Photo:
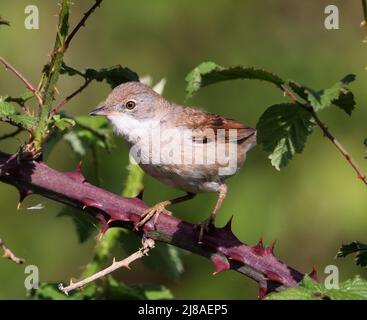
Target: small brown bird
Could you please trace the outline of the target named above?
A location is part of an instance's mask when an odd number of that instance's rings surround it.
[[[131,155],[146,173],[166,184],[187,192],[184,196],[158,203],[146,212],[136,227],[140,227],[154,216],[154,223],[161,212],[171,205],[191,199],[199,192],[219,192],[216,204],[209,218],[200,224],[199,242],[202,238],[204,231],[208,231],[210,226],[214,224],[216,215],[227,193],[226,178],[236,174],[245,161],[247,151],[256,145],[256,130],[234,120],[228,119],[219,115],[208,113],[192,107],[182,106],[168,101],[148,86],[138,82],[127,82],[116,87],[101,106],[90,113],[90,115],[102,115],[107,116],[116,134],[120,135],[127,141]]]

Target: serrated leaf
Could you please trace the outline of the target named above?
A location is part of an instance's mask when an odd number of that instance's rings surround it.
[[[358,241],[354,241],[354,242],[347,244],[343,244],[338,253],[337,252],[337,257],[345,257],[351,254],[356,254],[356,264],[362,267],[367,267],[367,244],[362,243]]]
[[[5,97],[0,97],[0,116],[1,118],[5,118],[9,116],[10,115],[16,114],[17,110],[16,110],[15,106],[8,102],[7,102]]]
[[[37,124],[37,120],[35,117],[26,115],[27,114],[12,114],[14,115],[9,115],[8,118],[12,124],[14,124],[28,130],[32,128]]]
[[[118,65],[106,68],[97,69],[88,68],[84,71],[80,71],[69,66],[63,63],[61,71],[61,74],[67,74],[70,76],[78,75],[84,78],[89,80],[104,81],[104,80],[113,88],[125,82],[132,81],[139,81],[139,77],[137,73],[126,67],[122,67],[121,65]]]
[[[353,95],[347,90],[345,86],[351,82],[355,80],[355,75],[350,74],[346,76],[333,86],[331,88],[319,91],[315,91],[311,89],[307,88],[306,91],[308,97],[307,98],[310,103],[316,112],[333,105],[331,104],[335,104],[347,113],[351,114],[355,104]]]
[[[64,130],[67,128],[75,126],[76,122],[72,119],[71,118],[61,117],[60,114],[57,114],[53,116],[53,125],[60,129],[60,130]]]
[[[323,284],[319,284],[314,281],[307,275],[306,275],[297,288],[290,288],[277,293],[272,293],[266,296],[265,299],[272,300],[318,300],[322,299],[341,300],[363,300],[367,299],[367,281],[363,280],[360,276],[356,276],[352,279],[351,279],[339,284],[339,289],[327,289]]]
[[[312,132],[313,124],[311,120],[311,115],[306,111],[296,104],[288,103],[284,103],[271,106],[261,116],[257,125],[257,142],[262,145],[264,150],[270,153],[269,159],[274,167],[279,170],[288,164],[289,160],[297,153],[301,153],[305,145],[308,135]]]
[[[194,69],[187,75],[186,79],[187,85],[186,90],[187,94],[186,98],[192,97],[192,95],[200,89],[211,84],[217,83],[223,81],[241,79],[254,79],[266,81],[274,84],[279,87],[284,84],[284,80],[274,74],[262,69],[258,69],[250,67],[246,67],[238,66],[225,68],[213,62],[203,62]]]

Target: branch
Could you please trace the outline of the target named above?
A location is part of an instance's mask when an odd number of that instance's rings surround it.
[[[343,155],[347,161],[352,167],[357,174],[357,178],[364,182],[365,185],[367,185],[367,177],[363,170],[362,170],[357,163],[348,152],[342,145],[333,135],[329,130],[325,124],[321,121],[314,109],[309,103],[302,103],[298,101],[296,96],[285,86],[282,86],[282,88],[286,96],[287,96],[295,103],[303,108],[310,113],[312,117],[315,121],[317,125],[323,132],[324,136],[330,140],[339,151]]]
[[[120,268],[126,267],[124,268],[130,269],[129,265],[133,262],[147,255],[150,250],[154,248],[155,243],[153,239],[147,239],[143,238],[143,246],[137,251],[128,257],[120,261],[116,261],[114,260],[112,264],[108,267],[96,273],[89,277],[75,283],[71,281],[69,286],[63,287],[62,283],[59,284],[59,290],[68,295],[69,292],[81,287],[87,284],[105,276]]]
[[[94,12],[96,8],[100,6],[100,5],[103,0],[95,0],[95,4],[86,12],[85,12],[83,17],[80,21],[72,31],[66,39],[66,40],[63,47],[64,52],[69,46],[71,41],[81,27],[85,26],[86,21],[90,15]]]
[[[67,103],[74,97],[80,93],[89,85],[92,80],[93,79],[86,79],[83,85],[81,86],[76,90],[68,96],[57,105],[57,107],[55,107],[53,112],[55,113],[59,112],[66,103]]]
[[[3,251],[4,252],[3,257],[8,258],[8,259],[13,261],[17,264],[22,264],[26,261],[24,259],[16,257],[12,251],[5,245],[4,241],[0,238],[0,246]]]
[[[143,229],[138,231],[134,230],[134,225],[139,221],[141,216],[149,207],[139,198],[122,197],[92,185],[83,176],[79,169],[72,172],[62,173],[52,169],[43,162],[20,160],[13,156],[0,152],[0,162],[1,172],[0,181],[16,186],[20,193],[20,202],[29,194],[36,193],[72,207],[80,209],[93,216],[103,216],[107,222],[107,227],[123,227],[157,241],[165,242],[210,259],[215,264],[215,274],[225,270],[232,269],[258,282],[260,286],[260,298],[269,292],[281,290],[285,288],[297,286],[304,274],[278,260],[273,253],[273,247],[264,247],[261,240],[256,246],[251,246],[241,242],[231,231],[231,220],[222,228],[212,228],[209,233],[205,234],[201,244],[198,243],[199,229],[196,225],[183,221],[176,217],[161,213],[155,226],[150,222],[144,225]]]
[[[39,91],[35,88],[32,85],[26,78],[26,77],[21,74],[16,68],[9,63],[2,57],[0,55],[0,61],[5,67],[5,68],[10,70],[24,83],[28,90],[29,90],[36,96],[38,100],[40,105],[44,104],[43,103],[43,98]]]

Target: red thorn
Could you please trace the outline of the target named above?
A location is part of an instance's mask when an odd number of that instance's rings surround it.
[[[259,245],[263,247],[263,235],[261,232],[258,244]]]
[[[82,198],[81,201],[83,204],[83,210],[88,207],[102,208],[102,204],[101,203],[94,200],[86,197],[87,198]]]
[[[275,273],[271,271],[269,271],[266,273],[266,277],[270,280],[277,282],[281,284],[283,283],[283,281],[282,277]]]
[[[104,217],[102,214],[98,214],[97,213],[96,218],[101,224],[101,229],[99,234],[97,238],[99,239],[97,240],[101,240],[106,232],[108,230],[109,226]]]
[[[74,180],[79,181],[83,183],[86,182],[86,178],[84,177],[81,169],[82,165],[82,159],[78,164],[75,170],[70,172],[65,172],[66,175]]]
[[[32,194],[32,191],[28,189],[26,189],[22,187],[18,187],[19,197],[19,201],[17,205],[17,209],[20,209],[22,203],[26,197]]]
[[[308,275],[309,275],[309,277],[318,283],[320,282],[317,275],[317,270],[315,265],[313,265],[312,270]]]
[[[267,252],[267,251],[263,244],[263,236],[261,233],[259,241],[255,246],[251,247],[252,252],[256,254],[256,255],[263,256],[268,253]]]
[[[213,273],[213,275],[215,275],[230,268],[230,265],[227,258],[224,256],[217,256],[215,255],[210,258],[213,263],[215,266],[215,270]]]
[[[269,255],[273,255],[274,253],[274,249],[276,242],[276,240],[274,240],[271,245],[265,248],[265,254]]]
[[[262,285],[260,285],[259,290],[259,294],[258,298],[261,300],[266,296],[267,292],[267,287]]]
[[[232,227],[233,215],[232,215],[224,227],[224,229],[229,230],[227,231],[232,231]]]

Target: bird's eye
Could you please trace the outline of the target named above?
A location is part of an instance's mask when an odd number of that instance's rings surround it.
[[[126,103],[126,108],[130,110],[134,109],[136,105],[137,104],[133,101],[131,100]]]

